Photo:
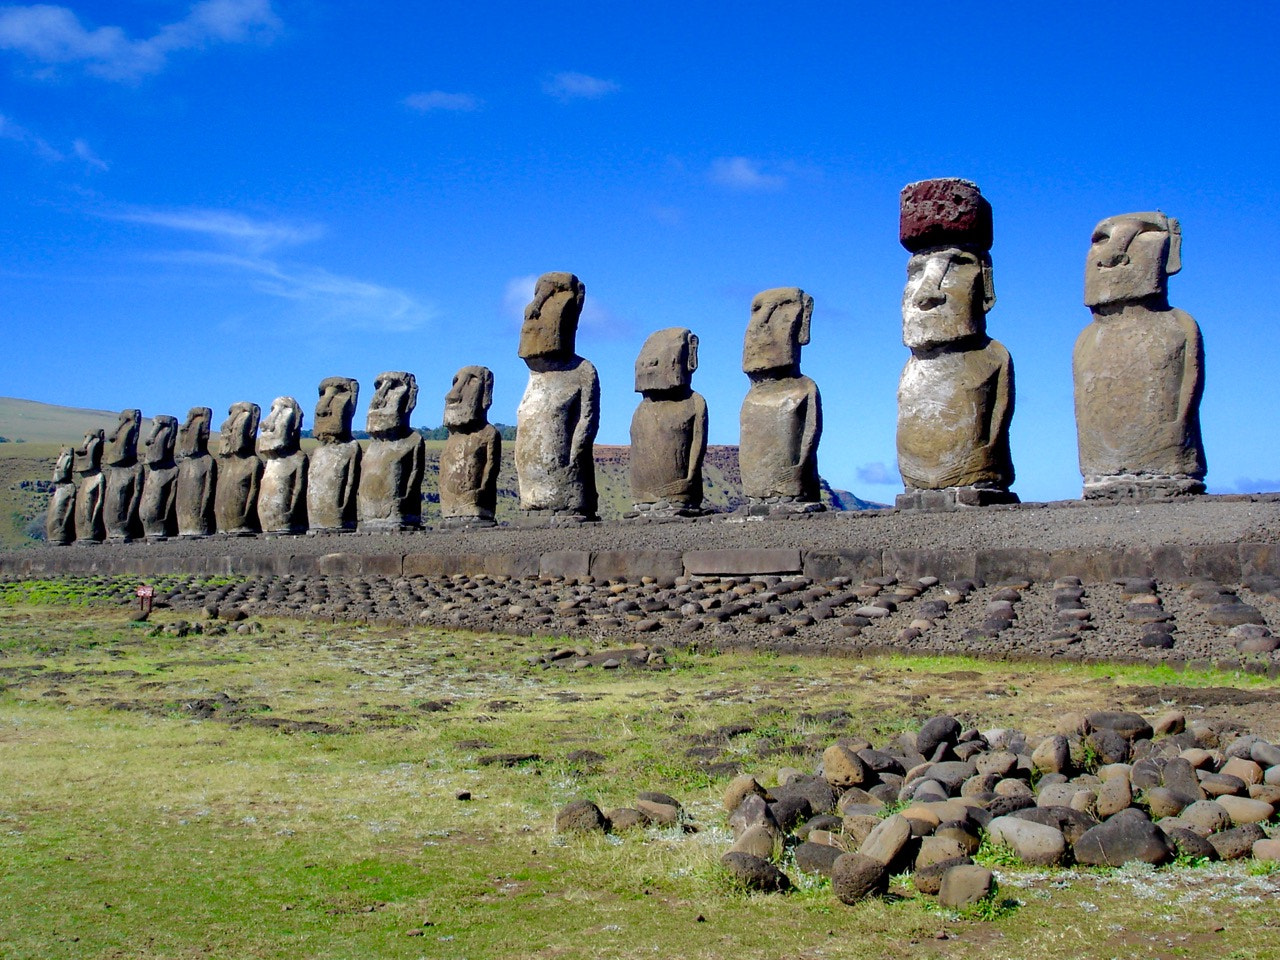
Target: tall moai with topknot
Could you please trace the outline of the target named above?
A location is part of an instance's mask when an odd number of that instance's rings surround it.
[[[145,469],[138,459],[138,445],[141,427],[141,411],[135,408],[121,411],[115,429],[106,438],[103,454],[105,487],[102,516],[108,541],[127,542],[142,534],[139,511]]]
[[[257,503],[263,465],[255,451],[256,437],[261,412],[258,404],[250,402],[236,402],[229,407],[227,420],[221,426],[215,498],[215,514],[218,533],[234,536],[247,536],[259,532]]]
[[[178,431],[176,453],[178,465],[178,477],[176,495],[176,513],[179,536],[188,537],[204,537],[216,531],[215,513],[216,460],[208,451],[212,417],[212,410],[208,407],[192,407]]]
[[[1092,321],[1078,336],[1072,356],[1080,468],[1085,499],[1159,499],[1204,493],[1206,468],[1198,411],[1204,387],[1204,352],[1201,331],[1192,317],[1168,304],[1168,277],[1181,269],[1181,232],[1179,222],[1159,212],[1138,212],[1107,218],[1094,228],[1085,271],[1085,304],[1092,311]]]
[[[635,391],[643,396],[633,415],[630,431],[629,473],[634,510],[642,516],[692,516],[700,513],[703,497],[703,464],[707,443],[708,414],[705,399],[691,388],[692,375],[698,365],[698,337],[686,328],[669,328],[655,332],[646,340],[635,364]]]
[[[899,509],[941,509],[1018,502],[1010,488],[1015,477],[1009,446],[1009,425],[1014,411],[1014,380],[1012,359],[1003,345],[987,335],[986,315],[995,302],[990,251],[993,239],[992,209],[974,182],[949,178],[920,181],[903,187],[900,200],[900,242],[910,253],[902,302],[902,339],[912,353],[901,375],[898,392],[897,447],[899,469],[907,491],[896,499]]]

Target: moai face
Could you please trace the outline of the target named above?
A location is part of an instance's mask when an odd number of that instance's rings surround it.
[[[151,428],[143,443],[144,461],[148,466],[157,467],[170,464],[173,459],[178,427],[176,418],[165,415],[158,415],[152,418]]]
[[[98,429],[86,432],[82,445],[74,451],[75,458],[79,472],[90,472],[100,469],[105,441],[103,430]]]
[[[492,403],[493,374],[488,368],[481,366],[467,366],[460,369],[454,376],[451,390],[446,394],[443,422],[446,427],[452,430],[478,427],[487,422],[487,413]]]
[[[985,333],[985,314],[995,302],[990,256],[953,246],[927,248],[912,255],[908,263],[907,280],[902,299],[903,343],[910,348],[930,347]]]
[[[1180,271],[1181,232],[1178,221],[1156,211],[1121,215],[1102,220],[1094,229],[1085,272],[1085,305],[1091,307],[1142,300],[1154,296],[1163,301],[1167,295],[1167,277]]]
[[[254,450],[254,438],[259,424],[260,410],[258,404],[247,402],[238,402],[231,405],[228,411],[228,419],[223,423],[220,431],[221,445],[221,455],[226,456],[250,456]]]
[[[70,447],[62,447],[55,463],[52,479],[53,484],[61,484],[70,482],[74,459],[74,450]]]
[[[292,397],[279,397],[274,400],[267,416],[262,422],[256,444],[256,450],[259,455],[274,456],[288,456],[298,450],[302,423],[302,411],[300,405]]]
[[[635,364],[635,391],[643,394],[687,392],[690,388],[692,375],[698,364],[698,337],[685,328],[668,328],[651,334],[645,342]]]
[[[127,409],[120,412],[116,428],[106,440],[105,461],[113,465],[128,465],[136,462],[138,442],[141,423],[141,412],[137,409]]]
[[[562,272],[552,272],[543,275],[537,280],[533,300],[526,306],[519,347],[519,356],[525,360],[541,358],[553,359],[573,357],[576,350],[576,330],[585,301],[585,285],[573,274]]]
[[[416,405],[418,389],[414,375],[406,372],[384,372],[375,379],[375,393],[368,412],[366,430],[374,436],[399,436],[409,431],[409,417]]]
[[[212,410],[207,407],[194,407],[189,410],[186,420],[178,430],[177,451],[179,457],[184,458],[203,456],[207,451],[212,419]]]
[[[744,342],[743,371],[748,374],[782,371],[792,375],[799,375],[800,347],[810,342],[810,325],[814,299],[798,288],[777,288],[760,292],[753,300],[750,319]]]
[[[319,399],[316,405],[313,432],[315,438],[324,442],[347,442],[351,440],[352,421],[358,399],[359,385],[356,380],[344,377],[331,377],[323,379],[319,386]]]

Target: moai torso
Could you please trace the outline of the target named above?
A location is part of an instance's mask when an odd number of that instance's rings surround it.
[[[501,459],[501,437],[494,425],[486,424],[471,432],[450,432],[440,458],[439,490],[442,516],[446,518],[475,518],[483,520],[492,520],[496,510],[497,480]]]
[[[115,541],[128,541],[141,533],[139,513],[144,474],[143,466],[137,459],[138,438],[141,424],[141,412],[136,409],[122,411],[115,431],[105,439],[103,475],[105,479],[103,502],[103,519],[107,539]]]
[[[802,376],[754,381],[741,407],[740,422],[739,464],[745,496],[760,500],[783,498],[812,502],[821,500],[816,451],[822,428],[820,395],[814,380]]]
[[[161,539],[175,535],[177,531],[176,504],[179,469],[174,459],[174,449],[178,427],[176,418],[161,415],[153,418],[151,430],[143,445],[144,474],[139,512],[144,534],[149,538]]]
[[[273,401],[271,411],[262,423],[256,443],[256,451],[263,463],[257,502],[259,525],[264,533],[301,533],[307,530],[306,497],[308,458],[299,448],[302,413],[296,401],[288,397],[281,397]]]
[[[254,440],[261,411],[257,404],[242,402],[232,405],[221,430],[221,452],[218,459],[215,495],[215,518],[218,532],[233,535],[246,535],[258,532],[257,502],[263,467],[262,462],[254,451]]]
[[[348,530],[356,528],[356,501],[362,452],[359,442],[352,439],[351,426],[360,385],[355,379],[344,377],[329,377],[321,381],[313,426],[313,435],[319,444],[309,455],[307,483],[307,504],[308,526],[310,530]]]
[[[179,535],[186,537],[208,536],[216,530],[214,509],[216,477],[216,462],[207,449],[212,413],[208,407],[197,407],[191,409],[185,422],[179,430],[177,448],[178,475],[175,507]]]
[[[420,434],[410,429],[409,418],[417,400],[417,383],[412,374],[401,372],[386,372],[375,380],[375,395],[368,413],[367,428],[372,438],[362,455],[357,500],[358,523],[361,530],[393,530],[419,527],[421,522],[421,486],[425,463],[425,444]]]
[[[518,408],[515,454],[522,508],[526,510],[544,510],[595,516],[597,505],[593,452],[594,439],[598,426],[599,380],[594,366],[583,358],[575,356],[570,360],[531,366],[529,382]]]
[[[700,508],[703,499],[702,468],[707,439],[707,410],[704,398],[691,389],[691,377],[697,366],[698,338],[686,328],[668,328],[649,335],[635,363],[635,390],[643,395],[631,421],[629,470],[633,505],[641,512],[673,512]]]
[[[61,450],[56,462],[52,478],[53,486],[46,515],[46,542],[52,545],[64,545],[72,542],[75,538],[75,502],[76,488],[72,476],[74,453],[70,446]]]
[[[103,505],[106,481],[101,469],[101,460],[104,437],[103,430],[87,432],[82,447],[75,451],[75,469],[78,476],[75,497],[75,532],[77,541],[86,543],[104,540],[106,535],[103,520]]]

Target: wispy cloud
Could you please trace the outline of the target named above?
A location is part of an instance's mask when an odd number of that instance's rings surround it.
[[[1242,494],[1280,491],[1280,480],[1276,479],[1242,477],[1235,480],[1234,485],[1221,490],[1211,490],[1211,492],[1238,493]],[[1211,487],[1218,486],[1211,483]]]
[[[545,79],[542,84],[543,92],[563,102],[579,99],[599,99],[616,92],[621,88],[614,81],[575,72],[559,72]]]
[[[122,210],[102,213],[105,218],[197,234],[228,242],[256,254],[262,253],[284,246],[296,245],[317,239],[323,235],[323,228],[315,224],[296,224],[283,221],[254,219],[234,212],[196,208],[178,209],[129,208]]]
[[[44,160],[55,162],[65,161],[66,156],[41,137],[33,133],[0,113],[0,138],[19,144]]]
[[[857,467],[855,471],[857,479],[861,483],[872,485],[897,485],[900,480],[896,470],[892,470],[882,462],[870,462]]]
[[[109,167],[108,163],[97,156],[84,139],[77,139],[73,141],[73,149],[77,157],[81,159],[85,164],[91,168],[103,171],[107,171]]]
[[[532,300],[538,275],[530,274],[509,279],[504,287],[502,302],[502,311],[504,316],[518,327],[523,321],[525,307]]]
[[[64,6],[42,4],[0,7],[0,48],[17,52],[48,69],[62,64],[81,64],[88,73],[110,80],[130,81],[162,70],[172,52],[204,48],[208,44],[271,40],[282,26],[269,0],[202,0],[191,7],[185,19],[160,27],[153,36],[132,40],[120,26],[86,27],[74,11]]]
[[[738,156],[718,158],[712,161],[707,177],[713,184],[729,189],[744,192],[763,192],[781,189],[786,183],[786,178],[780,174],[767,172],[758,161],[745,157]]]
[[[589,289],[579,326],[609,337],[631,335],[632,324],[622,319],[597,300],[593,299]],[[525,307],[533,298],[538,275],[530,274],[509,279],[504,286],[502,305],[502,314],[518,328],[523,322]]]
[[[453,93],[437,90],[414,93],[404,98],[403,104],[411,109],[421,112],[445,111],[450,112],[469,112],[477,110],[483,105],[483,101],[469,93]]]

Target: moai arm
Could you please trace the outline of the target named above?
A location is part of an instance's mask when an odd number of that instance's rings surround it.
[[[704,462],[707,445],[708,417],[707,406],[704,398],[696,392],[691,395],[696,407],[692,421],[692,435],[685,479],[687,489]]]
[[[425,468],[425,444],[419,436],[413,447],[413,453],[407,474],[405,478],[406,482],[404,489],[405,497],[416,490],[419,502],[412,505],[413,516],[421,513],[421,489]]]
[[[1173,312],[1183,328],[1186,336],[1186,347],[1183,357],[1183,367],[1179,395],[1177,428],[1180,434],[1183,427],[1197,417],[1204,386],[1204,347],[1201,332],[1194,319],[1182,311],[1175,308]]]
[[[583,381],[579,388],[579,415],[573,430],[570,453],[570,462],[575,462],[585,457],[590,458],[593,454],[591,446],[598,431],[600,388],[598,376],[593,365],[584,359],[579,366],[579,374]]]
[[[1006,438],[1015,403],[1015,391],[1014,372],[1011,357],[1003,345],[993,341],[991,345],[1000,347],[1000,360],[996,372],[995,394],[991,414],[987,428],[989,432],[985,439],[984,448],[989,450]]]
[[[492,441],[484,445],[486,460],[481,472],[480,483],[480,491],[496,490],[497,480],[501,464],[502,439],[496,428],[492,428]]]
[[[806,472],[815,460],[822,429],[822,416],[820,395],[816,384],[810,379],[807,385],[804,421],[800,445],[798,462],[793,467],[794,477],[803,484]]]

